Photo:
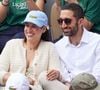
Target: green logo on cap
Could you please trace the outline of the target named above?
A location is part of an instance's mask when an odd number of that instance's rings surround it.
[[[33,18],[38,18],[35,16],[29,15],[31,16],[28,17]]]

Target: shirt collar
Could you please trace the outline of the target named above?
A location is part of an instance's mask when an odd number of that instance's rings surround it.
[[[83,29],[83,33],[82,38],[80,42],[80,44],[84,43],[84,44],[89,42],[89,35],[88,31],[84,28]],[[66,43],[62,45],[65,45],[65,47],[71,44],[69,40],[68,36],[64,36],[63,39],[63,40],[67,42]]]
[[[88,43],[89,41],[89,31],[84,28],[83,29],[83,33],[82,38],[80,42],[81,43]]]
[[[63,44],[65,47],[71,44],[70,43],[68,36],[64,36],[63,39],[63,40],[67,42],[64,44]]]

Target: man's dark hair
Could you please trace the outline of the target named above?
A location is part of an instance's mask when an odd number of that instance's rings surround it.
[[[76,19],[84,18],[84,12],[82,8],[79,4],[73,3],[69,4],[66,4],[60,8],[62,9],[60,10],[70,10],[74,12],[74,17],[78,18]]]

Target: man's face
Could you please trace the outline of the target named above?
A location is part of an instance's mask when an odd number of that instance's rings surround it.
[[[58,24],[59,23],[62,30],[65,36],[73,36],[77,34],[78,30],[78,23],[75,17],[74,16],[72,11],[70,10],[61,10],[60,17],[58,20]]]

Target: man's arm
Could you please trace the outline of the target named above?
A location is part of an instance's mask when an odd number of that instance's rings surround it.
[[[39,8],[39,9],[43,11],[44,9],[44,5],[45,7],[46,0],[37,0],[36,3],[36,4]]]
[[[31,10],[44,10],[45,0],[36,0],[36,2],[33,1],[35,0],[27,0],[28,9]]]

